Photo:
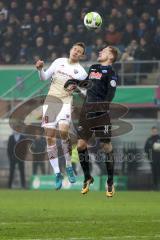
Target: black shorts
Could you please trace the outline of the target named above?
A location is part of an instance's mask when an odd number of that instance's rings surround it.
[[[100,140],[101,142],[105,143],[109,143],[111,140],[111,130],[112,128],[109,114],[105,112],[88,112],[90,113],[85,113],[85,117],[82,115],[84,114],[83,112],[80,118],[79,123],[77,127],[77,131],[78,139],[83,139],[87,141],[91,138],[94,137]]]

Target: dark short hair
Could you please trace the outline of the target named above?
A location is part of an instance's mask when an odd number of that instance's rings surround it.
[[[159,129],[155,126],[154,126],[151,128],[152,130],[157,129],[157,130]]]
[[[85,54],[86,47],[84,43],[82,42],[78,42],[72,45],[74,46],[78,46],[82,47],[84,51],[83,54]]]

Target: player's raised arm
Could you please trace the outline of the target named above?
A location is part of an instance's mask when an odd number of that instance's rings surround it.
[[[45,72],[43,68],[44,66],[44,62],[40,60],[39,59],[36,63],[36,65],[35,65],[39,73],[40,79],[43,80],[49,80],[47,79],[51,78],[55,71],[55,60]]]

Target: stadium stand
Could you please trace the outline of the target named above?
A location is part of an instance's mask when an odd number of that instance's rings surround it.
[[[42,58],[46,61],[51,61],[60,56],[65,56],[72,43],[76,41],[84,41],[87,46],[87,55],[85,60],[89,60],[93,58],[94,52],[100,49],[96,45],[97,36],[102,39],[102,45],[109,44],[115,45],[120,49],[122,53],[128,48],[133,40],[136,41],[138,54],[135,52],[132,57],[138,60],[157,59],[160,55],[160,9],[158,4],[159,0],[140,1],[122,0],[104,1],[92,0],[83,1],[67,0],[58,0],[54,1],[46,0],[24,1],[16,0],[12,1],[6,0],[4,1],[0,0],[0,64],[26,64],[35,62],[37,58]],[[103,23],[102,30],[96,30],[97,35],[83,27],[83,17],[87,11],[98,11],[103,17]]]

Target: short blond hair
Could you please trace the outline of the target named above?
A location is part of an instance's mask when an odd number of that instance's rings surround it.
[[[113,63],[117,60],[118,56],[118,52],[117,48],[116,48],[112,46],[107,46],[110,50],[113,55],[114,59],[113,57]]]

